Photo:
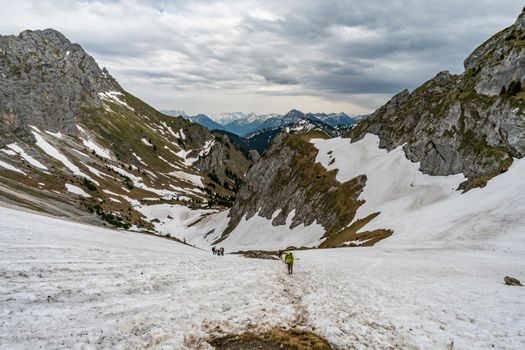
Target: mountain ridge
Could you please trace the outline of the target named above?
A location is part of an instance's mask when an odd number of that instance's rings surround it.
[[[163,205],[217,211],[231,205],[243,176],[251,163],[238,148],[227,139],[217,137],[201,126],[179,117],[166,116],[127,92],[78,45],[71,42],[56,30],[48,29],[41,31],[25,31],[17,36],[0,36],[0,75],[5,78],[0,82],[0,189],[5,201],[58,215],[67,215],[94,223],[141,230],[154,230],[154,219],[146,217],[151,204],[157,202]]]
[[[210,130],[220,130],[227,131],[242,137],[249,137],[249,135],[261,130],[283,127],[305,117],[325,123],[335,128],[342,127],[349,127],[356,124],[359,121],[367,117],[367,115],[362,115],[351,117],[347,114],[343,112],[335,113],[304,113],[296,109],[292,109],[287,113],[283,115],[275,113],[263,114],[235,112],[215,114],[215,117],[211,117],[205,114],[198,114],[194,116],[188,116],[186,113],[175,110],[170,110],[162,111],[166,114],[176,116],[181,115],[190,121],[198,123],[204,126]]]

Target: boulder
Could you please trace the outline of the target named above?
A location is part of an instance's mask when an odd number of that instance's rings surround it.
[[[519,280],[515,278],[509,276],[505,276],[504,279],[505,284],[511,286],[523,286]]]

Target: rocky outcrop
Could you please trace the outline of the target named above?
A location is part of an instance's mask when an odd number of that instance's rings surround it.
[[[229,226],[223,235],[229,234],[244,217],[248,219],[256,215],[272,220],[272,225],[285,225],[289,214],[293,212],[290,229],[302,224],[309,225],[315,222],[325,228],[328,235],[336,232],[347,226],[355,216],[355,212],[362,202],[357,199],[367,181],[365,176],[358,177],[348,182],[340,183],[335,178],[337,171],[328,171],[319,163],[315,162],[317,150],[309,141],[309,134],[289,134],[281,133],[274,141],[271,146],[259,161],[252,166],[245,179],[245,184],[238,193],[235,205],[231,208]]]
[[[72,43],[60,33],[52,29],[33,31],[27,30],[16,36],[0,36],[0,133],[24,132],[29,124],[55,132],[62,132],[73,135],[77,133],[75,118],[94,108],[103,107],[98,93],[108,91],[122,91],[119,85],[105,69],[100,69],[94,59],[90,56],[77,44]]]
[[[511,286],[523,286],[519,280],[515,278],[509,276],[505,276],[504,279],[505,284]]]
[[[525,78],[525,65],[523,59],[525,52],[525,46],[523,45],[525,40],[525,12],[519,16],[514,25],[496,34],[476,49],[464,62],[466,72],[470,70],[476,72],[476,78],[475,91],[480,94],[495,96],[499,94],[503,86],[508,87],[512,81],[523,81]]]
[[[195,165],[200,170],[208,174],[214,181],[235,192],[238,191],[243,182],[244,177],[252,163],[242,152],[237,146],[233,144],[227,136],[222,134],[216,134],[215,141],[210,150],[207,154],[199,158]]]
[[[522,13],[514,25],[498,33],[474,51],[465,61],[466,71],[460,75],[453,75],[447,72],[442,72],[412,92],[404,91],[396,95],[386,104],[373,113],[369,119],[361,123],[347,135],[356,141],[369,132],[380,136],[380,146],[390,150],[403,145],[408,158],[415,162],[421,162],[421,171],[433,175],[446,175],[464,173],[470,180],[461,186],[466,189],[477,186],[483,186],[488,179],[506,170],[512,162],[513,157],[522,158],[525,154],[525,97],[521,91],[521,80],[525,79],[525,42],[524,15]]]

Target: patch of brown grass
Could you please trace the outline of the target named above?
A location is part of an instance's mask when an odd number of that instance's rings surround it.
[[[315,334],[310,332],[294,329],[288,331],[276,328],[268,332],[260,334],[254,333],[246,333],[238,335],[230,335],[212,340],[210,343],[215,349],[222,350],[253,350],[257,349],[266,350],[282,349],[289,350],[331,350],[332,348],[326,340]]]
[[[367,231],[360,233],[356,236],[356,240],[359,240],[364,243],[358,244],[352,243],[346,246],[353,247],[360,247],[373,246],[378,242],[389,237],[393,234],[393,231],[389,229],[379,229],[371,231]]]
[[[357,232],[368,223],[380,214],[379,212],[368,215],[367,217],[358,220],[348,227],[336,233],[330,235],[318,248],[331,248],[347,246],[371,246],[383,239],[384,239],[392,235],[393,231],[384,229],[382,229],[371,231],[367,231],[360,233]],[[363,242],[360,244],[353,244],[345,245],[344,243],[350,241],[358,241]]]
[[[331,137],[325,132],[321,130],[312,130],[305,133],[297,134],[295,135],[304,141],[309,142],[313,139],[327,139]]]
[[[240,254],[247,258],[251,258],[267,260],[279,260],[277,257],[278,252],[274,251],[254,250],[249,250],[247,251],[243,251],[235,252],[235,254]]]

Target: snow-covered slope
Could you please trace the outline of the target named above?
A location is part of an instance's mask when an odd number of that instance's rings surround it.
[[[447,176],[432,176],[424,174],[419,170],[419,164],[409,161],[401,146],[389,152],[380,148],[377,136],[369,134],[361,140],[353,143],[350,139],[340,138],[311,140],[319,152],[316,160],[329,170],[338,169],[337,179],[343,183],[360,175],[366,175],[367,181],[360,198],[366,201],[358,210],[353,222],[378,212],[378,216],[362,228],[359,232],[386,229],[393,230],[393,235],[378,244],[388,246],[447,247],[464,246],[470,248],[515,244],[525,248],[525,235],[522,230],[525,224],[525,182],[523,175],[525,168],[525,159],[515,160],[509,170],[491,180],[486,187],[471,190],[465,193],[457,190],[459,184],[465,180],[463,174]],[[220,243],[231,250],[266,249],[275,250],[289,246],[317,246],[323,241],[324,229],[315,223],[306,227],[301,225],[293,229],[289,228],[293,213],[291,213],[286,225],[273,226],[270,220],[256,215],[247,220],[243,218],[240,223],[226,239]],[[225,227],[224,221],[216,221],[209,217],[191,228],[191,235],[179,223],[177,232],[190,242],[204,246],[213,242],[220,236]]]
[[[0,207],[0,316],[0,349],[44,348],[49,349],[211,349],[207,342],[210,338],[245,331],[265,331],[275,327],[293,327],[313,331],[326,338],[335,348],[352,349],[521,349],[525,346],[525,293],[523,288],[509,287],[501,283],[504,275],[524,278],[523,242],[509,242],[505,248],[479,250],[451,247],[437,249],[397,248],[380,246],[369,249],[334,249],[296,252],[295,274],[286,276],[282,262],[243,258],[236,256],[216,257],[210,253],[161,238],[136,233],[103,229],[12,210]]]
[[[358,210],[355,220],[361,219],[375,212],[381,212],[378,216],[360,230],[392,229],[395,234],[380,243],[387,246],[398,245],[430,246],[436,247],[465,245],[470,247],[477,246],[485,246],[496,241],[525,242],[525,235],[521,232],[525,224],[525,218],[522,214],[525,209],[525,180],[523,176],[525,169],[525,159],[516,160],[509,170],[491,180],[485,188],[478,188],[465,193],[456,190],[465,179],[462,174],[447,176],[430,176],[419,172],[419,164],[410,162],[406,157],[401,146],[389,152],[379,148],[379,139],[376,135],[368,134],[361,140],[353,143],[348,139],[313,140],[319,151],[317,160],[329,170],[338,169],[337,180],[346,181],[363,174],[367,176],[367,182],[361,197],[365,202]]]

